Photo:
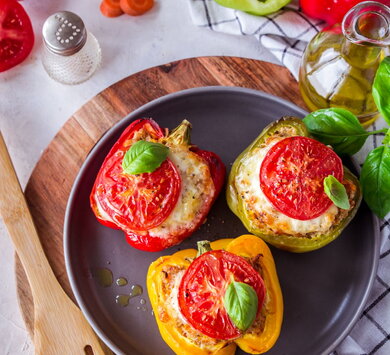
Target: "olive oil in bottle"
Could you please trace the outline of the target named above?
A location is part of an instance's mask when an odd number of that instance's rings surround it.
[[[355,114],[363,125],[367,126],[375,120],[379,114],[372,95],[372,86],[377,68],[384,57],[390,54],[390,7],[377,2],[370,1],[360,3],[354,7],[345,15],[342,25],[338,24],[325,29],[316,35],[308,45],[303,56],[299,76],[299,84],[301,93],[309,109],[313,111],[319,109],[333,107],[345,108]]]

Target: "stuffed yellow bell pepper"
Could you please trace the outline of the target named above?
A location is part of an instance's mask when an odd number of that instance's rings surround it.
[[[283,315],[283,300],[272,254],[266,244],[254,235],[244,235],[234,239],[224,239],[209,243],[198,242],[198,252],[194,249],[183,250],[169,256],[162,256],[150,265],[147,276],[148,293],[160,333],[166,343],[177,355],[234,355],[237,344],[245,353],[260,354],[269,350],[277,340],[280,332]]]

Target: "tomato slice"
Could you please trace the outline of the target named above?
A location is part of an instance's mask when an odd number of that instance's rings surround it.
[[[107,210],[112,210],[111,218],[121,226],[136,231],[146,231],[159,225],[166,219],[173,209],[178,199],[180,190],[180,176],[175,166],[169,159],[162,163],[160,167],[153,172],[136,175],[128,174],[124,174],[121,165],[121,161],[105,167],[105,172],[106,176],[104,185],[100,185],[97,189],[102,189],[98,195],[100,205]]]
[[[231,321],[224,307],[224,297],[227,287],[233,280],[239,282],[244,282],[253,287],[258,296],[258,313],[261,309],[264,301],[265,293],[265,286],[261,277],[251,265],[243,258],[235,254],[222,250],[214,250],[203,254],[194,260],[184,274],[179,287],[178,298],[179,306],[183,315],[194,328],[206,335],[213,338],[228,340],[236,338],[240,336],[240,331]]]
[[[180,195],[181,183],[180,175],[175,165],[167,158],[155,172],[136,175],[123,173],[122,160],[127,151],[131,146],[134,135],[143,139],[150,138],[156,139],[163,136],[163,132],[153,120],[139,120],[132,123],[125,131],[107,156],[96,179],[91,196],[91,205],[97,216],[102,216],[101,209],[106,217],[100,219],[109,224],[113,223],[124,230],[137,231],[146,231],[159,225],[167,218],[175,206]]]
[[[15,66],[24,60],[32,50],[34,42],[34,37],[33,30],[30,19],[22,6],[16,0],[2,0],[0,3],[0,72],[5,71]]]
[[[342,161],[333,150],[321,143],[311,138],[298,136],[283,139],[273,146],[267,153],[262,163],[260,170],[260,185],[263,192],[275,208],[282,213],[292,218],[300,220],[307,220],[315,218],[324,213],[333,203],[324,192],[323,181],[328,175],[332,175],[341,182],[343,179],[343,168]]]

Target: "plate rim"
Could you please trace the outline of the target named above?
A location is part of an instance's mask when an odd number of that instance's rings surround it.
[[[234,86],[220,86],[204,86],[191,88],[178,91],[164,95],[150,101],[130,112],[107,130],[97,141],[88,153],[79,170],[73,182],[66,206],[64,218],[63,237],[63,242],[65,265],[71,288],[77,303],[83,314],[92,328],[102,341],[113,351],[117,354],[123,354],[123,352],[105,333],[98,325],[95,321],[92,312],[88,311],[87,304],[81,296],[76,285],[76,276],[70,258],[70,242],[69,221],[72,207],[76,198],[76,190],[88,166],[93,160],[95,152],[110,139],[110,133],[117,130],[135,120],[138,112],[146,110],[154,106],[177,98],[210,92],[227,92],[257,96],[276,101],[299,111],[304,115],[309,113],[299,106],[283,98],[258,90],[249,88]],[[348,335],[360,317],[366,305],[372,289],[379,264],[380,248],[379,218],[370,211],[374,230],[374,252],[368,284],[353,317],[348,322],[347,326],[339,335],[321,354],[327,355],[333,351]],[[349,158],[357,171],[358,163],[354,157]]]

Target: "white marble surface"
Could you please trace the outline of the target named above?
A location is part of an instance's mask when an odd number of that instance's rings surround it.
[[[123,16],[113,19],[104,18],[99,11],[99,0],[86,1],[76,0],[26,0],[22,2],[31,17],[36,37],[36,42],[32,53],[24,63],[4,73],[0,73],[0,129],[6,142],[22,185],[24,187],[43,150],[66,121],[77,109],[96,94],[113,83],[143,69],[176,60],[190,57],[214,55],[228,55],[252,58],[275,62],[274,58],[252,37],[237,37],[213,32],[194,26],[191,21],[187,0],[157,0],[153,9],[148,13],[140,17]],[[87,27],[99,40],[103,54],[103,65],[90,80],[78,86],[65,86],[57,83],[48,77],[40,62],[42,46],[41,28],[44,21],[48,16],[59,10],[68,10],[77,13],[84,21]],[[19,311],[16,295],[14,272],[14,251],[4,226],[0,220],[0,354],[33,354],[33,348]]]

